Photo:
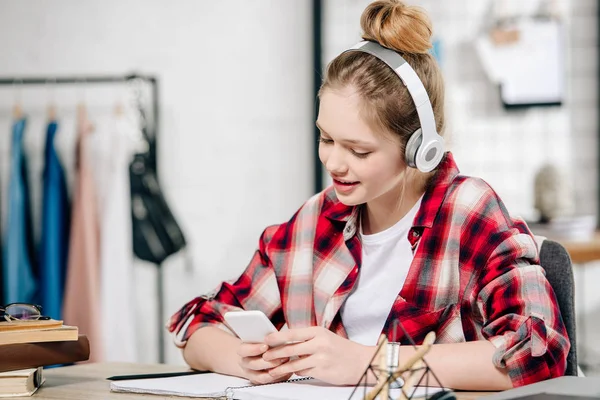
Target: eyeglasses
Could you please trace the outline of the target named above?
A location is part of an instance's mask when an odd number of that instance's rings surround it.
[[[22,321],[27,320],[48,320],[49,317],[42,316],[42,307],[38,305],[23,303],[12,303],[5,306],[0,306],[0,318],[3,316],[6,321],[11,321],[18,320]]]

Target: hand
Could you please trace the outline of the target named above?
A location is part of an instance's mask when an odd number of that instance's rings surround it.
[[[344,338],[322,327],[310,327],[276,332],[268,335],[265,339],[265,343],[272,347],[261,356],[265,362],[272,362],[276,360],[287,359],[294,357],[299,357],[269,370],[269,374],[273,377],[288,376],[293,373],[302,376],[309,376],[331,384],[342,385],[353,385],[359,382],[377,348],[362,345]],[[283,343],[291,344],[280,345]]]
[[[271,369],[289,361],[289,358],[277,359],[273,359],[269,361],[264,360],[262,356],[269,347],[265,344],[247,343],[241,343],[236,353],[240,356],[240,360],[239,364],[244,373],[244,377],[254,384],[262,384],[278,382],[289,379],[291,373],[287,375],[283,374],[279,376],[275,377],[268,373]]]

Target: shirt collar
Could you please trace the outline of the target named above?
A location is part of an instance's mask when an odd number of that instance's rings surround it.
[[[436,172],[432,178],[425,193],[419,210],[417,213],[413,227],[431,227],[448,189],[451,183],[460,172],[455,162],[451,152],[446,152]],[[328,200],[334,202],[331,206],[326,208],[323,213],[323,216],[334,221],[346,222],[344,230],[344,238],[352,237],[355,233],[360,209],[361,206],[349,206],[342,203],[338,200],[333,189],[330,189]]]
[[[451,152],[446,152],[436,172],[429,183],[424,195],[420,208],[415,218],[414,227],[424,227],[431,228],[451,184],[460,172]]]

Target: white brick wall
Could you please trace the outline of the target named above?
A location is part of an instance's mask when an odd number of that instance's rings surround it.
[[[427,9],[433,21],[435,38],[441,39],[441,63],[447,85],[446,98],[448,124],[446,134],[449,147],[453,152],[463,173],[483,177],[498,191],[512,213],[531,219],[537,216],[533,206],[533,177],[536,171],[544,162],[551,161],[570,169],[571,165],[571,104],[558,108],[540,109],[512,112],[503,110],[496,88],[489,83],[472,44],[486,22],[485,16],[491,1],[467,1],[439,2],[423,0],[415,0],[408,3],[421,5]],[[360,14],[370,0],[338,0],[325,2],[325,30],[324,59],[327,63],[341,51],[359,39],[360,29],[358,25]],[[583,202],[595,213],[595,197]],[[578,91],[575,87],[573,96],[590,96],[590,92]],[[585,97],[584,101],[591,102],[591,98]],[[581,81],[586,86],[588,81]]]

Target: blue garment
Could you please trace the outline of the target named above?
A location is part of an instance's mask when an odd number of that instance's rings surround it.
[[[11,168],[8,192],[7,215],[7,226],[5,232],[4,264],[4,287],[5,303],[20,302],[34,302],[37,286],[36,278],[33,272],[33,247],[27,165],[26,155],[24,151],[23,141],[26,119],[22,118],[13,124],[11,156]]]
[[[44,315],[57,319],[62,319],[61,314],[67,261],[70,223],[70,210],[65,173],[54,144],[57,131],[57,123],[53,121],[48,124],[45,148],[45,163],[43,179],[42,226],[40,249],[40,301]]]

